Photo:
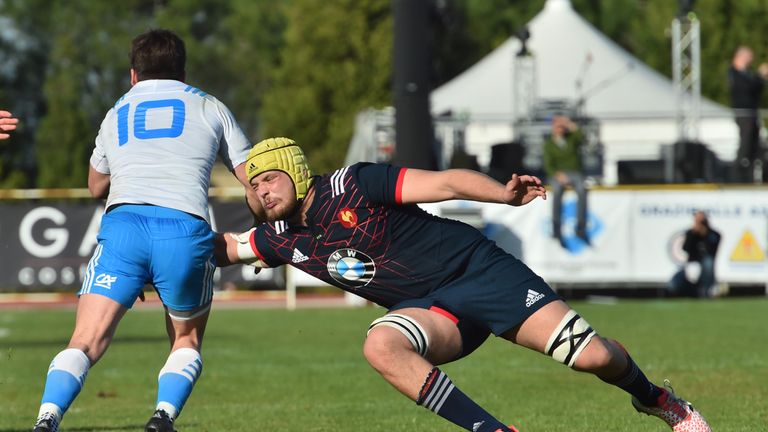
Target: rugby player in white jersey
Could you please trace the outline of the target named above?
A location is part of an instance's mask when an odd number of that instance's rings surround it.
[[[107,198],[106,211],[102,219],[97,246],[89,263],[79,297],[75,327],[69,345],[52,359],[34,432],[56,431],[63,416],[82,388],[89,369],[100,359],[110,344],[119,321],[140,295],[146,283],[153,285],[164,305],[171,352],[159,374],[156,410],[146,425],[145,431],[174,432],[174,424],[202,371],[201,344],[211,304],[214,269],[212,232],[208,219],[208,192],[212,167],[218,155],[241,182],[247,186],[244,164],[251,145],[226,106],[208,94],[184,83],[186,54],[183,40],[168,30],[150,30],[132,41],[130,74],[132,87],[107,114],[101,126],[90,161],[88,184],[91,194],[97,198]]]

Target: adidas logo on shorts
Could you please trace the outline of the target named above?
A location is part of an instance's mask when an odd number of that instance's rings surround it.
[[[309,258],[296,248],[294,248],[292,259],[293,264],[294,263],[298,263],[303,262],[308,260]]]
[[[544,294],[539,293],[533,290],[529,289],[527,295],[526,303],[526,307],[529,307],[539,300],[544,297]]]

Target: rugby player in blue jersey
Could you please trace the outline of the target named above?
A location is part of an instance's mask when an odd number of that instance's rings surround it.
[[[216,257],[220,266],[244,261],[261,268],[289,264],[324,281],[390,309],[387,314],[371,323],[363,350],[367,361],[392,385],[410,399],[463,428],[475,432],[515,431],[514,427],[502,423],[458,389],[437,366],[464,357],[481,345],[491,334],[547,355],[574,369],[590,373],[630,394],[636,410],[664,419],[677,432],[711,431],[702,416],[687,402],[674,395],[669,386],[659,387],[651,383],[619,343],[601,336],[528,267],[467,224],[430,215],[415,204],[460,199],[520,206],[547,194],[538,177],[514,174],[506,186],[480,173],[467,170],[426,171],[383,164],[359,163],[323,176],[312,176],[301,148],[288,138],[271,138],[254,145],[246,162],[246,171],[254,196],[249,204],[254,213],[269,221],[241,234],[217,235]]]
[[[211,169],[218,156],[246,187],[244,164],[251,145],[226,106],[205,92],[184,83],[186,53],[183,40],[168,30],[150,30],[132,41],[130,74],[132,87],[107,114],[101,126],[90,161],[88,184],[92,196],[108,200],[98,236],[98,244],[89,263],[79,297],[75,328],[67,348],[56,355],[49,366],[35,432],[55,432],[63,416],[82,388],[89,369],[100,359],[110,344],[119,321],[142,293],[145,284],[152,284],[166,308],[165,320],[172,350],[159,374],[156,410],[145,426],[145,431],[173,432],[174,424],[202,371],[201,345],[212,298],[214,266],[213,253],[213,233],[209,224],[208,197]]]

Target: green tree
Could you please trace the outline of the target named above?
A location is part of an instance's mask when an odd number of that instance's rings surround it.
[[[390,103],[392,20],[389,0],[336,0],[321,2],[314,0],[296,0],[288,7],[285,40],[279,65],[274,69],[274,84],[265,92],[263,113],[264,136],[286,136],[294,138],[307,149],[316,171],[323,172],[338,166],[343,161],[347,146],[352,135],[355,114],[363,108],[384,106]]]
[[[128,61],[129,41],[135,28],[140,26],[152,12],[151,2],[137,0],[115,3],[80,1],[56,2],[51,4],[50,50],[43,93],[46,101],[46,114],[37,131],[35,141],[38,164],[38,176],[37,183],[39,187],[82,187],[86,185],[89,160],[96,134],[105,113],[128,87]]]
[[[228,105],[247,134],[252,137],[258,136],[260,126],[259,113],[262,106],[262,96],[271,83],[272,72],[278,61],[285,25],[285,2],[275,2],[271,0],[174,0],[158,12],[158,21],[161,26],[172,29],[185,39],[188,53],[188,81],[214,95]]]
[[[105,113],[129,87],[128,77],[130,40],[150,27],[164,27],[176,31],[186,40],[188,49],[188,80],[227,103],[251,138],[279,135],[293,136],[307,148],[317,172],[331,169],[341,162],[352,133],[354,115],[361,109],[391,104],[392,34],[391,0],[278,0],[126,0],[119,2],[24,0],[0,0],[0,106],[12,109],[24,122],[11,141],[0,146],[0,186],[84,186],[93,140]],[[459,74],[498,46],[542,10],[546,0],[524,2],[505,0],[435,0],[432,83],[435,87]],[[698,0],[694,7],[702,26],[702,91],[705,96],[728,104],[728,91],[725,72],[736,45],[750,45],[755,51],[757,64],[768,59],[768,50],[763,40],[768,30],[768,3],[764,0]],[[576,11],[634,55],[664,75],[671,76],[670,24],[677,10],[677,2],[666,0],[629,0],[623,1],[571,0]]]
[[[46,37],[50,23],[49,2],[45,0],[2,0],[0,4],[0,46],[0,101],[0,107],[11,111],[23,121],[10,140],[0,145],[0,187],[28,187],[33,185],[36,165],[34,147],[34,133],[42,117],[45,105],[43,96],[40,89],[44,83],[50,40]]]
[[[694,3],[693,11],[700,23],[701,65],[702,94],[723,104],[729,104],[729,92],[726,72],[735,48],[740,45],[748,45],[755,51],[757,63],[768,60],[768,51],[764,43],[764,36],[768,30],[768,3],[762,0],[700,0]],[[574,0],[574,7],[608,36],[653,68],[668,77],[672,76],[671,51],[671,23],[679,11],[677,2],[662,0],[636,0],[625,2],[601,2],[597,0]],[[764,94],[764,104],[768,99],[768,94]]]

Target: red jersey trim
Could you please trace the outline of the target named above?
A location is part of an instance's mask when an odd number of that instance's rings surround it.
[[[256,241],[255,237],[258,230],[254,230],[251,234],[249,241],[252,248],[255,253],[261,261],[266,263],[266,261],[264,257],[259,251],[256,245]]]
[[[446,310],[436,306],[430,306],[429,310],[437,313],[442,315],[451,320],[454,324],[458,324],[459,320],[456,316]]]
[[[408,168],[401,168],[400,172],[397,179],[395,193],[395,200],[396,204],[402,204],[402,189],[404,180],[404,176]]]

